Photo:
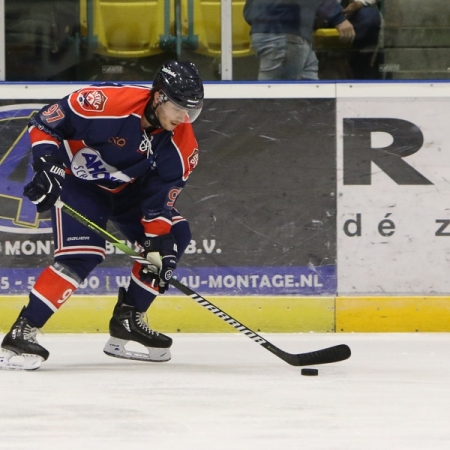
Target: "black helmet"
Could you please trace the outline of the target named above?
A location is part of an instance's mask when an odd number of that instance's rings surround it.
[[[163,64],[158,71],[154,79],[152,89],[152,93],[162,91],[162,103],[169,100],[176,105],[187,110],[190,122],[193,122],[200,114],[203,104],[204,93],[203,84],[197,69],[193,63],[186,61],[180,61],[170,60]],[[146,116],[150,123],[155,123],[156,119],[152,105],[153,95],[150,104],[146,110]]]
[[[194,64],[189,62],[169,61],[161,66],[155,77],[152,88],[158,91],[163,90],[170,100],[179,106],[190,109],[196,108],[202,104],[204,96],[203,84],[198,72]]]

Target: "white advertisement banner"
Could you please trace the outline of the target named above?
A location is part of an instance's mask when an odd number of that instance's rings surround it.
[[[412,87],[409,97],[405,95],[395,96],[395,86],[390,85],[388,95],[382,85],[377,85],[378,97],[372,88],[369,96],[364,96],[364,89],[359,89],[360,97],[352,90],[352,95],[337,98],[337,131],[338,215],[337,219],[338,259],[338,295],[445,294],[450,293],[450,98],[448,86],[442,86],[442,95],[437,95],[439,87],[429,85],[430,96],[422,91],[420,98]],[[350,91],[351,85],[341,89],[342,94]]]

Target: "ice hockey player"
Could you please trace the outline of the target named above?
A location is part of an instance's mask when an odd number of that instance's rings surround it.
[[[38,213],[51,209],[55,250],[53,264],[44,269],[30,292],[28,305],[24,307],[1,344],[0,368],[35,370],[49,357],[49,352],[37,342],[36,333],[67,300],[88,275],[105,257],[105,242],[101,237],[54,206],[58,198],[104,229],[109,219],[130,242],[140,245],[143,255],[159,267],[156,275],[137,263],[132,267],[129,288],[120,288],[117,302],[109,326],[111,336],[104,349],[105,354],[121,358],[161,362],[170,360],[171,338],[150,329],[145,319],[145,313],[157,295],[165,292],[178,261],[191,239],[189,224],[174,207],[177,198],[198,161],[198,145],[191,125],[202,110],[204,93],[202,81],[194,64],[189,62],[167,61],[157,72],[151,89],[135,85],[104,84],[83,88],[52,104],[46,106],[29,121],[29,134],[32,147],[34,176],[24,189],[24,195],[36,204]],[[124,347],[131,340],[143,345],[143,352],[129,351]]]

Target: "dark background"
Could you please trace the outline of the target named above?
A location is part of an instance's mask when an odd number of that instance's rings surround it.
[[[186,255],[186,263],[199,266],[275,266],[306,265],[309,261],[316,265],[335,264],[336,250],[336,227],[335,223],[336,203],[335,192],[336,186],[335,125],[335,100],[281,99],[260,99],[256,100],[209,100],[195,125],[200,151],[199,165],[192,175],[176,206],[189,218],[195,239],[217,239],[223,251],[220,255],[215,254],[196,256]]]

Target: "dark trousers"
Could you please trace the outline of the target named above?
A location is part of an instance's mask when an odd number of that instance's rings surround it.
[[[352,16],[351,16],[349,20],[352,24],[355,30],[355,38],[353,47],[359,49],[367,47],[377,46],[381,24],[381,18],[379,10],[376,6],[368,6],[362,8]]]

